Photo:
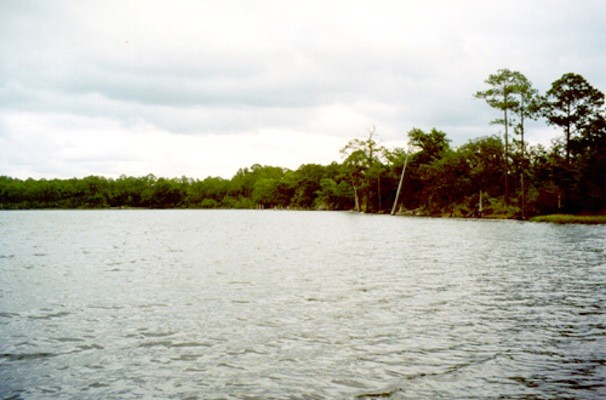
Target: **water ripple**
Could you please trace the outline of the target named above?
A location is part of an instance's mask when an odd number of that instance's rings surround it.
[[[397,218],[341,213],[319,213],[128,211],[124,212],[0,213],[4,229],[0,234],[0,248],[10,249],[10,254],[0,255],[1,296],[0,398],[134,398],[287,399],[540,398],[606,398],[606,230],[602,227],[561,227],[504,221],[467,221]]]

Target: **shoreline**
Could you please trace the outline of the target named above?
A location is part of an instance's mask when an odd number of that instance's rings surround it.
[[[573,224],[596,225],[606,225],[606,215],[583,215],[561,214],[550,214],[546,215],[536,216],[529,219],[530,222],[548,223],[559,224]]]
[[[606,215],[585,215],[563,214],[550,214],[534,216],[526,220],[503,215],[493,214],[481,217],[468,217],[456,215],[451,216],[447,215],[426,215],[407,212],[401,212],[393,215],[399,217],[441,218],[450,219],[501,220],[522,221],[540,223],[549,223],[561,225],[570,224],[597,225],[606,225]],[[357,212],[353,210],[326,210],[295,208],[256,208],[251,209],[247,208],[200,208],[186,207],[164,208],[130,207],[103,207],[99,208],[92,207],[88,208],[2,208],[0,211],[37,211],[62,210],[66,211],[109,210],[113,211],[128,210],[202,210],[206,211],[215,210],[250,210],[269,211],[273,210],[282,211],[316,211]],[[388,215],[384,213],[367,213],[370,215]],[[366,214],[364,212],[359,213]]]

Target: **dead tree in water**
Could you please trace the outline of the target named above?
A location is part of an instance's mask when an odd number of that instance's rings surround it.
[[[395,215],[395,210],[396,210],[400,195],[403,184],[404,179],[407,165],[409,153],[407,151],[401,174],[398,186],[397,188],[396,195],[391,211],[390,215]]]

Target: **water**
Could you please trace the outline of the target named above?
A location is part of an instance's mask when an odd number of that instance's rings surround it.
[[[330,212],[238,211],[181,211],[45,211],[0,213],[0,398],[22,399],[41,398],[73,399],[92,398],[262,399],[573,398],[606,398],[606,226],[564,226],[515,222],[409,218]]]

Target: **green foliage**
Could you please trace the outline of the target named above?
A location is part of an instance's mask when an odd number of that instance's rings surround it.
[[[570,158],[578,155],[583,152],[583,144],[591,143],[595,133],[604,130],[599,125],[603,125],[604,115],[602,108],[605,101],[604,94],[592,86],[580,75],[573,73],[567,73],[554,82],[544,97],[542,107],[543,114],[549,124],[558,126],[564,129],[565,139],[566,162],[570,164]]]
[[[491,74],[484,82],[490,86],[490,88],[483,91],[476,92],[475,97],[484,99],[491,107],[504,111],[510,110],[516,107],[518,103],[517,102],[513,95],[515,93],[516,89],[517,72],[506,69],[499,69],[496,74]]]
[[[374,126],[369,132],[367,139],[363,140],[358,138],[350,140],[341,150],[341,153],[345,159],[344,166],[349,173],[354,195],[354,209],[358,211],[373,212],[382,212],[383,208],[382,204],[383,194],[381,190],[381,183],[385,168],[382,163],[382,158],[386,151],[376,140],[376,134]]]
[[[474,96],[484,99],[488,105],[503,112],[503,118],[494,120],[490,123],[502,124],[504,128],[504,176],[504,203],[509,204],[510,186],[510,145],[508,128],[513,125],[515,133],[520,134],[520,170],[523,208],[521,213],[525,215],[525,207],[526,190],[524,182],[526,162],[525,156],[524,125],[525,118],[536,118],[539,111],[540,103],[538,93],[532,86],[531,82],[520,72],[507,69],[499,69],[496,74],[491,74],[485,82],[491,87],[487,90],[477,92]],[[511,112],[519,118],[516,125],[510,113]]]
[[[420,151],[415,154],[417,163],[424,164],[428,164],[442,157],[450,148],[449,144],[450,140],[446,138],[446,133],[439,131],[434,128],[428,133],[423,132],[421,129],[414,128],[408,133],[410,145],[411,145],[420,149]]]
[[[576,74],[567,74],[553,83],[550,90],[541,99],[526,77],[518,72],[503,69],[485,81],[491,87],[475,96],[485,99],[489,105],[504,112],[503,127],[513,126],[520,139],[509,142],[507,137],[487,136],[471,140],[457,148],[451,147],[447,134],[434,128],[427,132],[415,127],[408,132],[409,148],[384,149],[373,127],[365,138],[353,138],[342,148],[343,162],[327,165],[305,164],[294,170],[257,164],[241,169],[230,179],[211,177],[200,180],[185,178],[159,178],[151,174],[143,177],[121,176],[115,179],[93,176],[76,179],[17,179],[0,175],[0,209],[145,207],[150,208],[238,208],[243,209],[266,208],[342,210],[354,210],[377,213],[389,212],[394,202],[404,163],[408,157],[407,167],[398,204],[407,213],[426,215],[466,217],[523,218],[539,214],[570,213],[606,213],[606,121],[604,109],[604,95]],[[524,142],[524,119],[544,115],[550,124],[562,127],[565,133],[548,149],[541,146],[527,147]]]

